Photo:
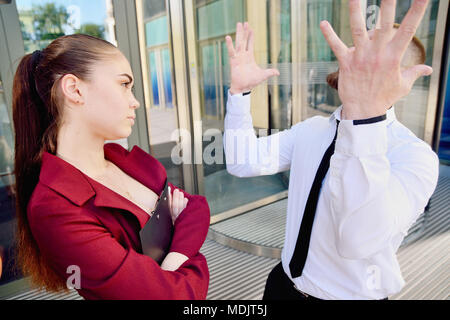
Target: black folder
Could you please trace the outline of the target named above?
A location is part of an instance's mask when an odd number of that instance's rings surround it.
[[[169,198],[168,183],[166,179],[165,185],[150,219],[140,231],[140,237],[143,253],[156,261],[160,265],[169,252],[174,230],[169,205]]]

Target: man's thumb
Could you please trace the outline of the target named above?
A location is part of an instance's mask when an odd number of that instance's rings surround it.
[[[429,76],[432,74],[433,70],[430,66],[424,65],[418,65],[413,67],[412,67],[404,71],[403,72],[403,76],[409,87],[412,87],[417,80],[421,77],[425,76]]]
[[[280,74],[280,72],[276,69],[268,69],[266,70],[265,71],[265,78],[267,79],[273,76],[279,76]]]

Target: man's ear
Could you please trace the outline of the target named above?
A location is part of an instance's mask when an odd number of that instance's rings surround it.
[[[84,102],[81,88],[82,86],[81,80],[79,78],[72,74],[66,74],[61,78],[60,82],[60,86],[63,97],[73,104],[81,104]]]

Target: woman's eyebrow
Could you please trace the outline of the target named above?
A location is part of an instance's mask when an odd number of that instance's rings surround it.
[[[128,77],[130,82],[132,83],[133,82],[133,78],[128,74],[125,73],[117,75],[119,76],[123,76]]]

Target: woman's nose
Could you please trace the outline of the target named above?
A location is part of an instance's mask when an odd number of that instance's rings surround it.
[[[138,100],[133,96],[133,99],[131,103],[131,107],[134,109],[138,109],[140,106],[140,104]]]

